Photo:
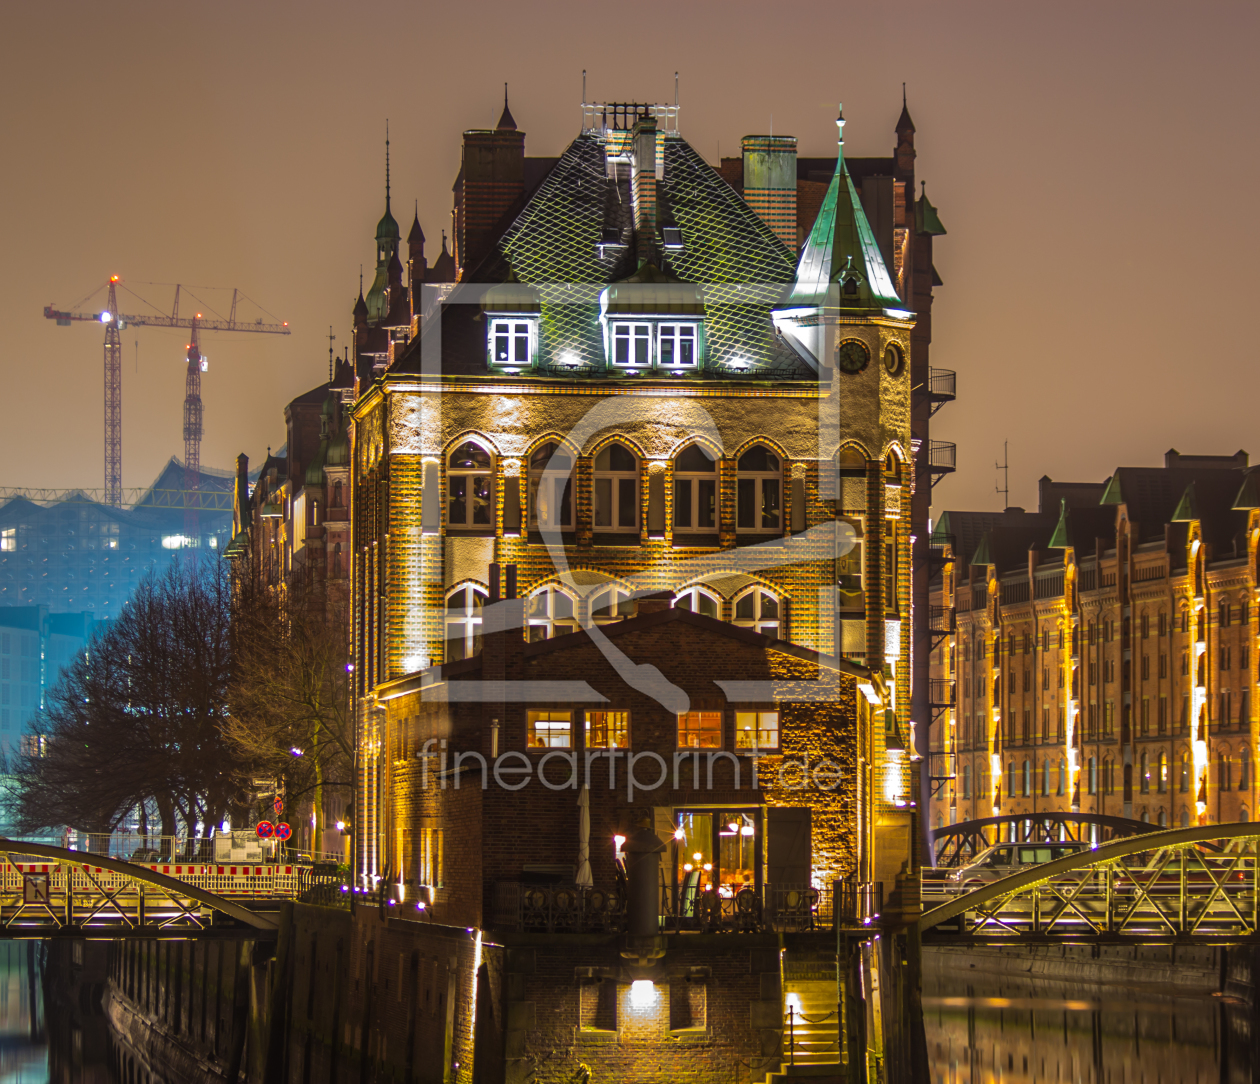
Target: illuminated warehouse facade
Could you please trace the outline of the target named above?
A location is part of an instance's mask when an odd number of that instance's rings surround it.
[[[933,826],[1005,814],[1075,811],[1125,817],[1171,827],[1255,819],[1257,541],[1260,537],[1260,488],[1243,451],[1233,456],[1184,455],[1169,451],[1163,468],[1120,468],[1104,483],[1056,483],[1042,478],[1040,511],[1009,509],[1002,513],[944,512],[933,539],[945,561],[931,600],[942,611],[956,614],[956,633],[940,637],[932,656],[933,700],[949,725],[938,730],[931,759],[951,765],[936,781],[931,814]]]
[[[400,231],[388,208],[377,229],[377,277],[355,306],[355,395],[351,415],[351,585],[354,667],[361,726],[356,846],[359,883],[453,927],[496,928],[504,885],[574,881],[578,809],[522,793],[505,825],[528,831],[510,847],[477,809],[454,810],[425,789],[435,742],[470,741],[488,757],[512,748],[528,759],[566,749],[635,755],[717,751],[746,774],[754,756],[844,732],[843,815],[829,816],[768,787],[733,810],[729,792],[714,799],[756,843],[744,884],[768,917],[776,865],[790,846],[801,856],[794,879],[837,908],[841,883],[880,887],[888,919],[914,912],[916,774],[910,762],[912,508],[931,492],[926,453],[916,462],[915,411],[931,414],[921,316],[931,307],[931,235],[944,232],[926,197],[914,201],[913,126],[904,110],[893,158],[798,160],[794,137],[748,137],[741,162],[716,171],[679,135],[677,106],[584,105],[582,131],[558,158],[532,159],[506,105],[496,129],[465,132],[451,251],[427,268],[418,221],[408,233],[409,286],[403,284]],[[611,878],[617,840],[642,829],[686,841],[694,805],[662,792],[636,806],[591,788],[590,866]],[[601,686],[615,643],[639,645],[627,659],[675,690],[621,718],[573,689]],[[799,663],[840,702],[834,726],[802,707],[811,693],[778,685]],[[545,702],[504,692],[530,677],[553,691]],[[472,709],[458,688],[499,690]],[[626,979],[587,958],[588,978]],[[778,1064],[777,1049],[756,1056],[762,1075]],[[780,1005],[766,1027],[783,1030]],[[744,658],[748,682],[731,669]],[[512,642],[489,653],[495,635]]]

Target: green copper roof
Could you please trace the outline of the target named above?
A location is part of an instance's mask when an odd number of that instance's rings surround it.
[[[990,553],[989,538],[988,532],[982,537],[969,563],[973,566],[986,566],[992,564],[993,560]]]
[[[1199,519],[1195,494],[1195,483],[1191,482],[1186,488],[1171,518],[1171,522],[1188,522]]]
[[[1070,537],[1068,527],[1068,508],[1065,498],[1062,497],[1060,518],[1047,545],[1048,549],[1065,549],[1071,547]]]
[[[836,121],[839,131],[837,165],[817,218],[799,259],[794,284],[785,307],[791,308],[838,304],[844,308],[902,309],[904,304],[898,297],[844,161],[843,116]],[[843,289],[849,280],[856,284],[857,294],[846,295]],[[836,287],[840,290],[839,300],[827,300]]]
[[[305,470],[304,482],[306,486],[318,487],[324,484],[324,467],[326,460],[329,441],[321,440],[317,453]]]
[[[938,236],[948,233],[940,220],[936,210],[926,196],[926,183],[923,182],[922,195],[915,203],[915,220],[917,233]]]
[[[1254,472],[1248,472],[1244,477],[1243,483],[1232,505],[1234,510],[1247,510],[1260,508],[1260,477]]]
[[[1116,505],[1124,503],[1118,472],[1110,477],[1107,483],[1103,494],[1099,501],[1100,505]]]
[[[387,199],[387,206],[384,214],[378,224],[375,236],[378,241],[398,240],[400,236],[400,229],[390,210]]]

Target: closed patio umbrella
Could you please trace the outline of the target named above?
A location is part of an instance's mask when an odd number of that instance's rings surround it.
[[[593,887],[593,878],[589,858],[590,824],[589,787],[583,786],[580,792],[578,801],[579,815],[579,830],[578,853],[575,876],[575,884],[582,887]]]

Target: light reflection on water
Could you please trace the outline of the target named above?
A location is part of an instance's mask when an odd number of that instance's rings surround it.
[[[41,946],[33,942],[0,941],[0,1084],[46,1084],[49,1080],[49,1046],[45,1035],[41,975]]]
[[[1028,974],[1022,965],[1001,973],[959,969],[956,956],[953,966],[925,966],[923,997],[924,1021],[933,1084],[1212,1084],[1251,1081],[1248,1053],[1233,1036],[1248,1033],[1250,1007],[1231,998],[1223,998],[1206,989],[1188,991],[1150,985],[1130,986],[1058,981]]]

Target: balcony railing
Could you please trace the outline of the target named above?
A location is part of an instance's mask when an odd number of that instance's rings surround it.
[[[956,399],[956,373],[952,370],[937,368],[929,368],[928,395],[932,414],[939,410],[941,406]]]
[[[929,679],[929,706],[933,708],[947,708],[955,705],[956,686],[954,681],[947,679]]]
[[[956,470],[956,444],[952,442],[932,440],[929,443],[928,456],[928,463],[930,471],[933,475],[951,473]]]
[[[834,930],[838,921],[844,929],[864,926],[877,917],[882,903],[882,885],[840,881],[820,887],[804,883],[780,883],[756,888],[748,885],[728,896],[685,886],[661,885],[659,922],[661,933],[746,932],[801,932]],[[616,891],[565,884],[547,885],[500,881],[494,885],[493,920],[496,928],[521,932],[554,933],[617,933],[626,930],[625,898]]]

